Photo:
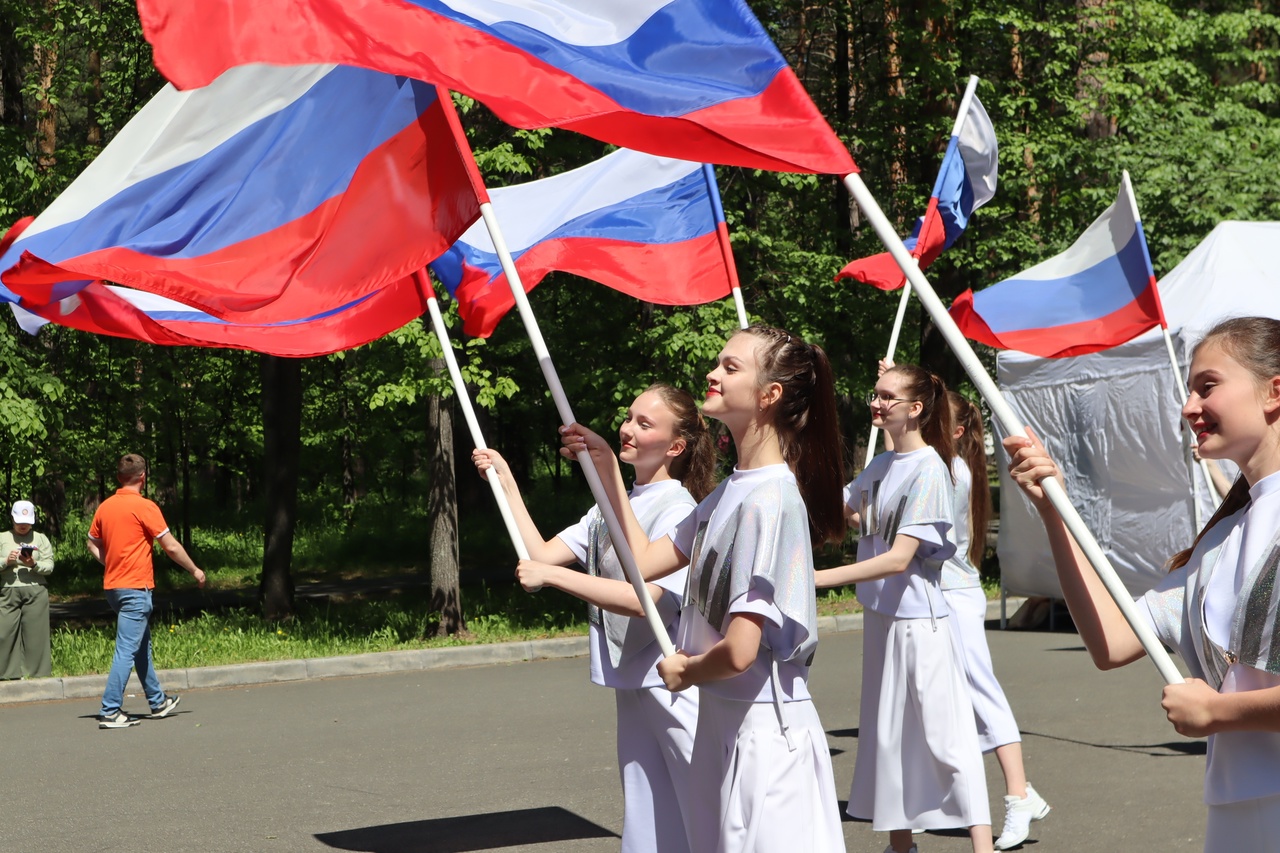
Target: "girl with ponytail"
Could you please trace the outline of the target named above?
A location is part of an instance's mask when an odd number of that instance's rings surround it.
[[[691,765],[691,804],[686,804],[690,848],[701,853],[772,853],[844,851],[843,835],[825,733],[808,692],[807,678],[817,639],[812,546],[843,538],[844,524],[839,505],[842,460],[831,367],[823,350],[778,329],[754,326],[730,337],[709,375],[703,414],[721,420],[733,437],[739,462],[733,473],[666,538],[647,536],[626,500],[616,459],[601,438],[577,424],[561,429],[565,456],[589,450],[610,494],[642,573],[650,580],[690,566],[677,652],[658,665],[666,685],[675,692],[699,685],[700,709]]]
[[[937,376],[915,365],[896,365],[885,368],[868,399],[874,425],[884,432],[888,451],[876,457],[845,490],[846,511],[860,530],[856,563],[815,573],[818,588],[855,584],[865,614],[859,738],[860,742],[848,806],[850,816],[871,820],[874,831],[889,831],[890,852],[913,853],[912,830],[968,827],[973,850],[985,853],[993,849],[984,767],[961,653],[949,628],[947,606],[940,588],[942,564],[955,552],[950,461],[954,454],[954,431],[945,386]],[[904,767],[918,771],[905,779]]]
[[[547,541],[539,532],[502,457],[491,449],[476,449],[472,459],[484,477],[499,476],[532,560],[522,562],[516,575],[528,592],[549,585],[589,602],[591,681],[614,690],[617,708],[617,752],[624,799],[623,853],[682,853],[690,850],[679,806],[687,799],[689,764],[697,718],[697,690],[671,697],[656,669],[662,653],[650,629],[633,586],[625,578],[598,508],[594,507],[577,523]],[[620,457],[635,468],[635,485],[630,495],[648,531],[661,536],[687,516],[712,487],[717,455],[709,431],[691,395],[670,385],[654,384],[633,400],[619,429]],[[675,636],[684,578],[676,574],[647,586],[671,636]],[[587,568],[586,574],[567,567],[576,562]]]
[[[1245,317],[1221,321],[1194,348],[1189,377],[1190,395],[1181,412],[1195,435],[1200,457],[1232,460],[1241,475],[1192,545],[1172,558],[1169,576],[1138,600],[1138,611],[1164,643],[1181,657],[1194,677],[1163,689],[1162,706],[1178,734],[1209,739],[1205,792],[1208,813],[1204,850],[1280,851],[1280,621],[1280,608],[1275,591],[1280,570],[1280,345],[1280,319]],[[1012,477],[1038,510],[1045,525],[1062,589],[1075,623],[1097,667],[1110,670],[1144,656],[1142,646],[1037,483],[1046,476],[1062,477],[1057,466],[1035,438],[1011,437],[1004,440]]]
[[[951,461],[956,551],[942,566],[941,589],[950,613],[948,621],[963,660],[978,728],[980,746],[984,753],[994,752],[1005,779],[1005,819],[1002,832],[995,842],[996,849],[1005,850],[1021,845],[1027,838],[1031,821],[1046,818],[1051,808],[1027,780],[1023,761],[1020,731],[1002,687],[996,678],[985,633],[987,601],[978,570],[985,550],[987,528],[992,514],[982,416],[978,406],[950,389],[946,395],[953,419],[956,454]]]

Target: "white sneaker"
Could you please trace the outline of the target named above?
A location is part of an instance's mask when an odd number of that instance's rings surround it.
[[[1052,809],[1028,782],[1026,786],[1027,795],[1023,798],[1012,796],[1004,796],[1006,812],[1003,830],[994,845],[997,850],[1006,850],[1019,846],[1028,838],[1030,822],[1043,819]]]

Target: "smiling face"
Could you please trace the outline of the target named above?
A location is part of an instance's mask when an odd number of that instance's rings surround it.
[[[759,369],[757,354],[758,341],[753,335],[738,333],[729,339],[717,358],[716,366],[707,375],[707,391],[702,413],[727,423],[758,413],[762,404],[761,392],[758,387]]]
[[[637,475],[647,481],[652,473],[666,461],[678,457],[686,442],[676,434],[676,417],[657,392],[651,390],[643,393],[633,401],[619,429],[619,460],[637,467]]]
[[[1205,458],[1228,459],[1245,468],[1260,446],[1274,431],[1273,424],[1280,409],[1280,377],[1272,377],[1269,381],[1261,380],[1228,352],[1226,348],[1211,340],[1201,345],[1195,352],[1190,371],[1190,395],[1181,412],[1192,428],[1200,455]]]
[[[918,417],[923,407],[921,403],[911,400],[908,378],[900,372],[891,369],[881,376],[875,385],[874,396],[870,405],[873,425],[894,435],[899,434],[904,430],[914,417]]]

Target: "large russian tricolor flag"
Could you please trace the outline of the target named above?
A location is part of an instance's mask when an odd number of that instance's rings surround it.
[[[204,85],[229,67],[252,62],[286,64],[340,62],[428,80],[479,99],[507,123],[520,127],[563,127],[614,144],[659,155],[770,170],[846,174],[857,171],[851,157],[817,109],[759,22],[741,0],[361,0],[138,0],[139,13],[159,70],[181,88]]]
[[[591,279],[648,302],[673,305],[701,304],[729,296],[736,278],[730,257],[722,251],[724,219],[710,166],[622,149],[579,169],[515,186],[490,190],[491,201],[526,291],[533,289],[550,271],[563,271]],[[488,336],[515,301],[486,228],[479,221],[430,267],[458,303],[467,335]]]
[[[1117,346],[1159,324],[1165,324],[1155,278],[1127,171],[1116,201],[1094,222],[1068,250],[1015,276],[976,293],[969,289],[956,298],[950,311],[964,335],[997,348],[1020,350],[1043,358],[1079,355]]]
[[[479,216],[480,182],[468,152],[459,146],[453,107],[435,86],[368,70],[340,66],[274,67],[258,65],[234,68],[205,88],[182,92],[167,86],[135,116],[76,181],[0,254],[0,281],[32,311],[57,303],[97,282],[109,282],[172,299],[206,314],[244,324],[300,323],[322,317],[403,282],[446,249]],[[364,342],[408,321],[401,311],[351,326],[352,341]]]
[[[951,136],[924,216],[917,221],[910,236],[904,239],[904,244],[919,261],[921,269],[926,268],[946,249],[951,247],[963,233],[973,212],[993,197],[997,186],[998,149],[994,126],[975,94],[961,108],[955,131]],[[837,274],[836,279],[852,278],[885,290],[893,290],[904,286],[905,277],[898,265],[887,252],[851,262]]]
[[[9,304],[21,328],[33,335],[48,322],[82,331],[163,345],[246,349],[284,357],[302,357],[323,355],[367,343],[415,319],[426,311],[429,288],[424,288],[416,275],[322,314],[276,323],[235,322],[219,318],[164,297],[124,287],[96,282],[54,304],[24,308],[15,303]]]

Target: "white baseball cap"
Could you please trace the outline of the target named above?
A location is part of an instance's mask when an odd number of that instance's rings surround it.
[[[23,524],[34,524],[36,516],[35,507],[30,501],[17,501],[12,508],[12,516],[14,523]]]

